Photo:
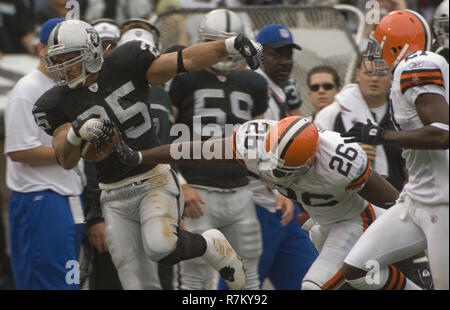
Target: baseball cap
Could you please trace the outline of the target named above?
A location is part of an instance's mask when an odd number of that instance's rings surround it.
[[[97,30],[100,40],[110,40],[115,42],[119,41],[120,37],[120,32],[119,27],[113,20],[107,19],[101,19],[99,20],[94,21],[90,24],[92,24],[95,30]]]
[[[296,49],[301,50],[301,47],[295,43],[294,43],[292,34],[290,30],[286,27],[282,25],[278,24],[272,24],[265,27],[260,30],[257,36],[256,41],[264,46],[265,45],[274,48],[278,48],[283,47],[289,45]]]
[[[40,42],[47,42],[50,34],[53,29],[54,29],[56,25],[63,21],[64,21],[64,19],[58,18],[54,18],[47,20],[42,26],[40,30]]]

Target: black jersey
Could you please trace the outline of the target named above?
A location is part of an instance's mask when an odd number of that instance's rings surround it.
[[[50,135],[53,135],[54,130],[65,123],[72,122],[78,118],[83,119],[92,114],[99,114],[102,118],[111,120],[119,129],[127,144],[134,149],[139,150],[151,148],[160,144],[153,125],[148,99],[149,89],[146,72],[155,58],[149,46],[139,41],[133,41],[117,48],[105,58],[103,66],[95,83],[89,86],[71,90],[68,86],[55,86],[40,97],[33,108],[36,123]],[[96,164],[99,182],[106,183],[112,183],[150,170],[155,165],[146,165],[131,167],[122,164],[113,151],[110,156]]]
[[[151,86],[149,93],[149,99],[151,106],[151,111],[153,119],[153,123],[161,144],[169,144],[171,141],[170,133],[170,129],[173,123],[173,119],[171,98],[162,86]]]
[[[190,140],[206,140],[212,138],[214,133],[214,138],[222,138],[231,135],[233,130],[233,125],[244,123],[255,116],[263,114],[267,108],[267,81],[259,74],[247,69],[238,69],[225,76],[216,76],[206,70],[180,75],[173,79],[169,93],[172,99],[172,103],[179,111],[176,123],[186,124],[190,130]],[[246,169],[238,164],[208,164],[207,169],[193,165],[180,165],[179,169],[189,184],[193,184],[223,188],[233,188],[248,184]]]

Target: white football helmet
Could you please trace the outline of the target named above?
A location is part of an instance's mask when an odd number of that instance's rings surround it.
[[[266,137],[262,152],[262,161],[259,166],[263,179],[271,181],[280,187],[288,187],[297,179],[309,171],[312,165],[318,145],[319,136],[317,128],[312,122],[305,118],[298,116],[291,116],[283,119],[278,122],[276,126],[272,127]]]
[[[47,63],[47,70],[58,85],[67,85],[71,88],[75,88],[83,86],[89,74],[96,73],[101,69],[103,62],[103,51],[99,36],[94,27],[84,21],[78,20],[67,20],[57,25],[50,34],[48,41],[48,51],[45,58]],[[80,55],[62,63],[58,63],[55,57],[70,52],[79,52]],[[82,63],[82,73],[76,77],[70,78],[67,69],[79,63]]]
[[[224,39],[241,34],[245,34],[245,27],[240,17],[235,13],[227,9],[218,9],[211,11],[202,18],[199,28],[199,38],[200,42],[212,41]],[[222,72],[232,71],[238,68],[243,59],[243,57],[238,53],[235,55],[230,55],[226,61],[222,61],[212,66],[216,70]]]
[[[436,36],[438,42],[440,46],[449,49],[449,0],[443,0],[437,8],[434,15],[432,25],[433,23],[433,29]]]

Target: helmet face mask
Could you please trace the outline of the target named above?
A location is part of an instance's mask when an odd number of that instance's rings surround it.
[[[69,20],[60,23],[54,28],[49,37],[48,42],[48,51],[45,57],[47,64],[46,68],[57,85],[67,85],[71,88],[76,88],[84,85],[88,76],[93,73],[100,71],[103,63],[103,49],[97,31],[89,24],[79,20]],[[75,77],[70,77],[68,69],[78,65],[81,62],[81,73]],[[74,53],[74,56],[69,58],[59,55],[65,55],[69,53]],[[60,57],[64,60],[58,61]]]
[[[368,40],[368,45],[366,50],[363,54],[362,59],[363,57],[363,65],[366,73],[371,76],[376,75],[385,75],[389,68],[387,62],[381,58],[381,55],[383,47],[384,41],[382,41],[381,46],[378,42],[371,33]],[[370,67],[367,66],[367,63],[369,63]]]
[[[278,159],[276,155],[271,152],[268,153],[269,159],[269,165],[264,167],[266,169],[261,169],[261,176],[266,178],[272,181],[276,185],[284,188],[288,187],[305,174],[310,170],[313,159],[314,158],[310,158],[304,165],[295,167],[288,167],[284,165],[283,160]]]
[[[79,55],[71,58],[68,60],[61,63],[57,60],[57,57],[65,54],[60,54],[53,56],[50,54],[46,54],[46,60],[47,64],[46,68],[50,75],[57,85],[67,85],[71,88],[77,88],[79,84],[85,80],[86,76],[86,72],[84,64],[86,57],[84,52],[80,51]],[[76,66],[81,63],[81,71],[79,75],[71,78],[68,72],[69,69]],[[72,51],[68,53],[73,53]]]
[[[205,15],[202,20],[199,27],[199,41],[201,42],[214,41],[224,39],[241,34],[245,34],[245,27],[239,16],[235,13],[226,9],[216,9]],[[220,72],[228,72],[239,68],[244,59],[238,52],[237,54],[230,55],[227,60],[222,61],[212,66],[213,69]]]

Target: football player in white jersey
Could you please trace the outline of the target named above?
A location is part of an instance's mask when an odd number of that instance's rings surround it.
[[[315,223],[311,231],[311,237],[320,253],[303,280],[302,289],[337,289],[345,282],[340,269],[345,256],[370,223],[383,210],[370,204],[383,207],[388,203],[393,203],[398,196],[397,190],[370,168],[370,163],[365,153],[357,143],[345,144],[339,134],[331,131],[319,131],[308,119],[297,116],[291,116],[278,121],[266,120],[253,120],[245,123],[236,129],[230,138],[201,142],[191,142],[175,143],[138,152],[131,149],[120,139],[116,150],[119,158],[124,164],[135,165],[142,163],[173,162],[183,163],[204,162],[208,160],[207,152],[202,152],[200,160],[192,159],[191,151],[208,150],[217,155],[208,161],[233,162],[237,161],[268,184],[284,195],[301,203]]]
[[[449,65],[443,57],[430,51],[431,33],[425,19],[416,12],[405,10],[391,12],[380,21],[371,37],[365,56],[371,63],[371,68],[365,68],[368,73],[391,70],[393,75],[390,98],[392,102],[393,114],[393,121],[399,131],[384,130],[371,122],[367,124],[358,123],[342,136],[353,137],[345,142],[361,142],[375,145],[380,144],[391,144],[403,147],[403,154],[409,174],[409,179],[395,205],[388,210],[365,233],[359,240],[346,258],[342,273],[353,287],[360,289],[400,289],[404,287],[404,279],[387,265],[426,250],[427,252],[435,289],[449,289],[449,191],[448,187],[449,169],[449,97]],[[380,268],[377,274],[377,281],[365,281],[368,261]]]

